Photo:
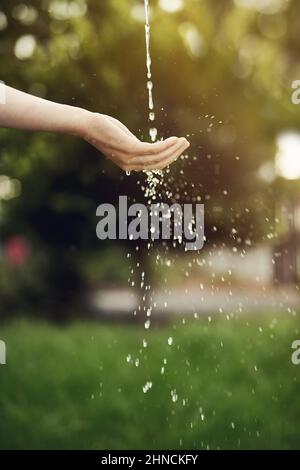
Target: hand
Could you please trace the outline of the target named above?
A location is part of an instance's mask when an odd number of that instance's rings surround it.
[[[190,145],[188,141],[184,138],[172,137],[164,141],[150,144],[142,142],[136,137],[119,121],[109,116],[92,113],[90,118],[84,138],[95,147],[125,171],[160,170],[166,167],[175,161]]]

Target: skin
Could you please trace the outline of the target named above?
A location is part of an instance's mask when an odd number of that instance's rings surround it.
[[[121,122],[114,118],[106,115],[95,113],[79,108],[52,102],[19,91],[4,85],[0,85],[5,87],[5,104],[0,104],[0,127],[70,134],[78,136],[87,141],[124,171],[162,170],[176,160],[191,144],[184,138],[172,137],[166,140],[151,144],[142,142],[134,135]]]

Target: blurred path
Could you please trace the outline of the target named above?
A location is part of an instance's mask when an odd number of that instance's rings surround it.
[[[292,287],[257,289],[242,287],[238,288],[236,287],[230,290],[217,288],[213,290],[191,287],[184,289],[173,288],[173,290],[159,291],[154,292],[153,297],[153,302],[154,306],[153,313],[158,316],[172,315],[212,315],[220,313],[242,313],[272,311],[285,311],[300,310],[300,294],[293,285]],[[135,292],[128,289],[108,289],[95,291],[89,295],[88,302],[93,311],[96,315],[117,316],[121,315],[126,316],[132,316],[133,311],[138,307],[138,297]]]

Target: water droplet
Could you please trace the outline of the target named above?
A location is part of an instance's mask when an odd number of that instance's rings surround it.
[[[151,128],[149,131],[150,139],[151,137],[152,142],[155,142],[157,138],[157,134],[158,134],[157,128]]]
[[[128,354],[126,358],[127,363],[130,363],[132,358],[131,355],[132,354]]]
[[[152,388],[152,382],[146,382],[146,383],[143,387],[143,392],[146,393]]]
[[[173,403],[177,402],[178,398],[178,396],[176,390],[176,389],[172,390],[171,389],[171,394],[172,402],[175,402]]]

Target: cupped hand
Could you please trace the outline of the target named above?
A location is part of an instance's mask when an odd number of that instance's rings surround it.
[[[109,116],[98,114],[92,114],[85,137],[85,139],[121,168],[125,171],[159,170],[163,169],[175,161],[190,145],[188,141],[184,138],[173,137],[156,143],[146,143],[142,142],[136,137],[119,121]]]

